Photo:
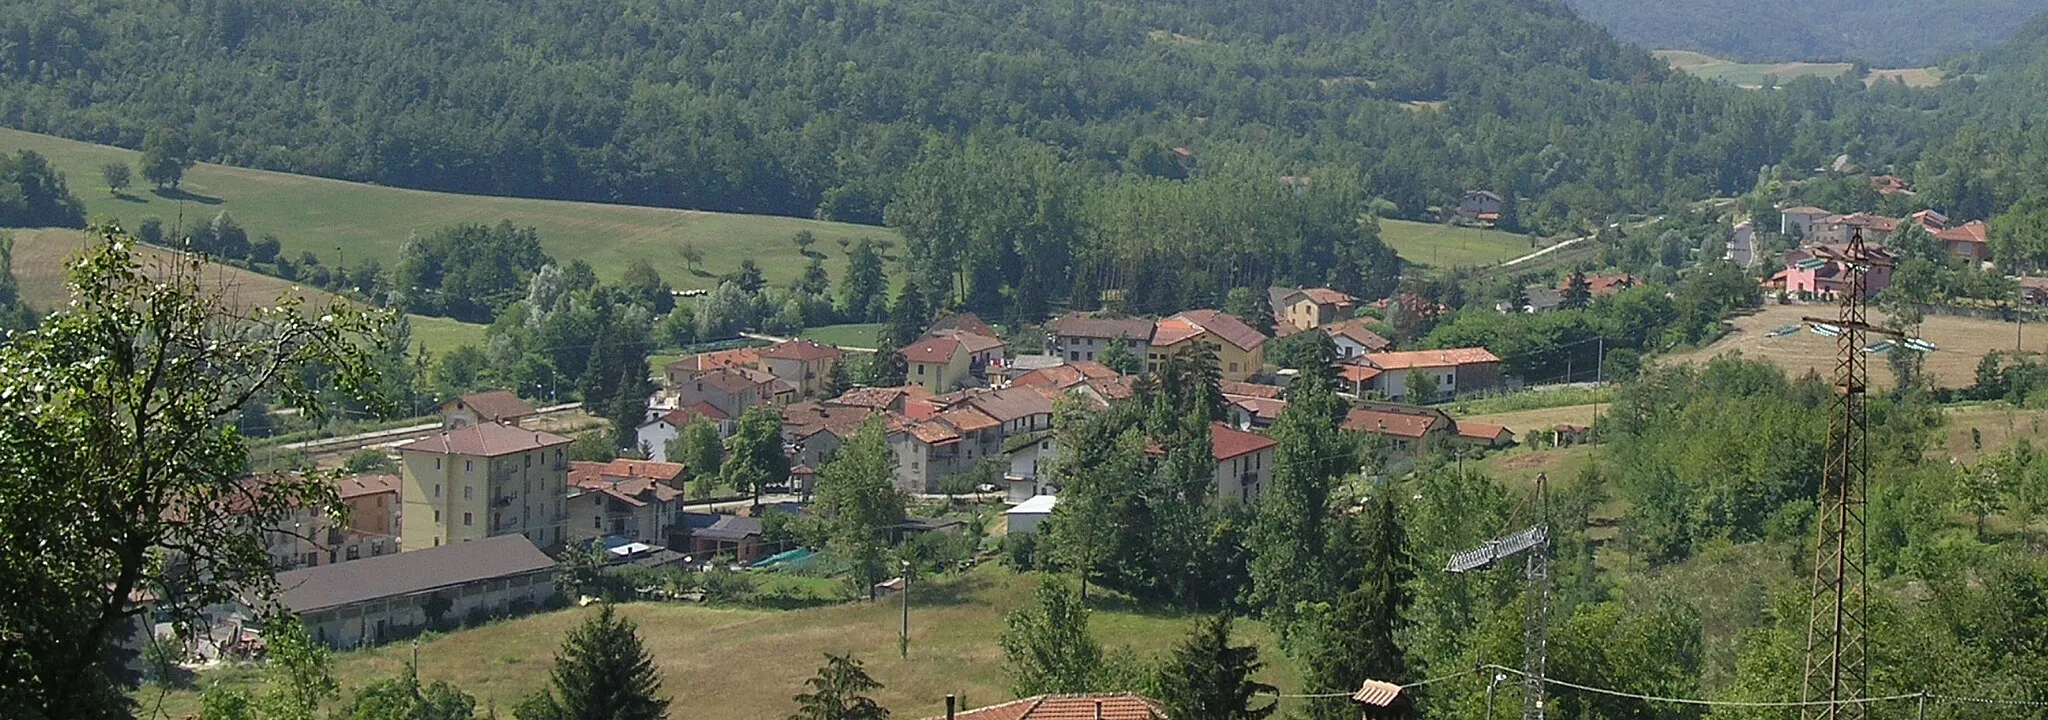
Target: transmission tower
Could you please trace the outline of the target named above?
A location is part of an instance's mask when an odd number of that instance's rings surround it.
[[[1454,554],[1445,567],[1447,572],[1458,574],[1484,569],[1519,553],[1527,553],[1525,571],[1528,582],[1523,683],[1523,720],[1542,720],[1545,716],[1545,680],[1550,597],[1548,577],[1550,554],[1550,541],[1547,520],[1547,478],[1540,472],[1536,479],[1540,517],[1537,524],[1519,532],[1490,540],[1478,547]]]
[[[1868,428],[1864,408],[1868,377],[1865,340],[1870,332],[1899,336],[1900,332],[1868,324],[1866,314],[1867,272],[1873,267],[1890,267],[1885,256],[1868,251],[1858,230],[1842,248],[1817,247],[1816,256],[1839,263],[1845,269],[1836,319],[1804,318],[1809,322],[1834,325],[1838,349],[1834,391],[1830,405],[1830,429],[1819,490],[1819,516],[1806,653],[1803,700],[1829,702],[1803,708],[1802,716],[1808,720],[1859,720],[1869,715],[1865,704],[1843,702],[1865,698],[1868,685],[1866,541],[1864,514],[1868,467]]]

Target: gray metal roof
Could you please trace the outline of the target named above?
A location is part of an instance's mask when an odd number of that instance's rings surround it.
[[[519,575],[553,568],[556,564],[522,535],[515,534],[286,572],[277,575],[283,603],[297,613],[308,613],[363,602],[417,594],[486,580]]]

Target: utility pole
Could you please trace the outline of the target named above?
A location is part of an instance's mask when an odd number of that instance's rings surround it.
[[[900,591],[902,619],[901,632],[899,643],[899,654],[901,658],[907,659],[909,616],[908,598],[910,586],[910,561],[901,561],[903,586]]]
[[[1868,324],[1865,309],[1868,269],[1873,266],[1889,267],[1889,259],[1868,254],[1860,231],[1853,233],[1844,249],[1837,251],[1821,246],[1817,251],[1844,267],[1847,282],[1839,297],[1838,317],[1832,319],[1804,318],[1810,322],[1832,323],[1840,329],[1829,433],[1820,486],[1818,529],[1810,602],[1803,700],[1825,704],[1804,706],[1801,716],[1806,720],[1867,719],[1868,706],[1856,701],[1865,698],[1869,680],[1866,623],[1868,606],[1867,551],[1864,515],[1868,468],[1868,428],[1864,408],[1868,372],[1865,339],[1872,332],[1899,337],[1904,333]]]

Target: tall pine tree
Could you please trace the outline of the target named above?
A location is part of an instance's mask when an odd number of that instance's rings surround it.
[[[891,712],[863,694],[884,688],[882,684],[867,674],[858,660],[849,655],[835,655],[826,653],[826,666],[821,667],[816,677],[805,682],[813,691],[793,696],[799,707],[798,711],[790,716],[790,720],[886,720]]]
[[[1311,694],[1352,691],[1366,678],[1398,682],[1407,678],[1406,655],[1395,636],[1405,625],[1404,613],[1411,601],[1405,586],[1413,573],[1393,493],[1383,488],[1374,506],[1372,523],[1363,528],[1362,549],[1363,566],[1358,585],[1340,599],[1334,608],[1324,607],[1303,621],[1312,624],[1304,641],[1307,670],[1304,678]],[[1312,700],[1309,716],[1321,720],[1348,720],[1357,714],[1348,697]]]
[[[1198,621],[1191,635],[1180,644],[1159,672],[1158,686],[1169,717],[1179,720],[1260,720],[1274,713],[1278,706],[1272,700],[1256,708],[1257,696],[1274,693],[1275,687],[1254,680],[1253,676],[1262,666],[1256,645],[1230,645],[1231,615],[1220,614]]]
[[[598,613],[570,632],[556,656],[552,676],[552,693],[542,691],[522,701],[514,712],[518,720],[659,720],[665,717],[669,701],[658,696],[662,677],[640,641],[635,624],[616,616],[613,605],[605,602]]]
[[[1348,565],[1347,559],[1331,557],[1333,528],[1342,528],[1331,512],[1330,500],[1335,480],[1354,466],[1351,440],[1338,428],[1346,411],[1345,402],[1315,376],[1303,374],[1289,386],[1289,402],[1269,434],[1277,443],[1272,484],[1258,502],[1248,540],[1253,553],[1250,569],[1252,583],[1251,604],[1261,610],[1284,642],[1292,640],[1293,623],[1305,604],[1333,597],[1342,592],[1340,568]]]

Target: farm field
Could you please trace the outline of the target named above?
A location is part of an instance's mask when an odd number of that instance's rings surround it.
[[[1740,87],[1762,87],[1767,76],[1783,81],[1805,76],[1838,77],[1850,71],[1853,65],[1845,62],[1832,63],[1789,62],[1783,63],[1743,63],[1719,58],[1702,53],[1682,50],[1656,50],[1653,54],[1666,61],[1674,68],[1710,81],[1723,82]],[[1939,70],[1932,68],[1898,68],[1894,69],[1872,69],[1865,83],[1899,80],[1912,87],[1928,87],[1940,82]]]
[[[663,689],[672,699],[670,718],[771,718],[788,716],[796,707],[792,699],[823,662],[823,653],[853,653],[885,688],[872,696],[899,718],[921,718],[942,714],[945,694],[961,695],[973,708],[1012,700],[997,643],[1007,613],[1030,601],[1038,580],[990,564],[969,573],[912,590],[909,659],[896,657],[900,611],[893,599],[877,604],[862,603],[793,611],[774,611],[673,604],[636,603],[620,606],[620,613],[639,624],[640,635],[665,677]],[[564,610],[428,637],[419,645],[421,681],[445,680],[478,697],[479,710],[493,705],[502,717],[520,697],[545,686],[555,650],[569,629],[597,610],[590,607]],[[1108,651],[1127,646],[1143,656],[1162,655],[1186,634],[1194,616],[1123,612],[1098,605],[1090,629]],[[398,676],[411,656],[411,644],[393,644],[377,649],[336,654],[334,674],[347,693],[375,679]],[[1266,667],[1260,678],[1288,692],[1299,692],[1299,679],[1259,622],[1239,621],[1233,633],[1260,643]],[[195,691],[172,692],[160,713],[149,713],[156,694],[146,687],[139,695],[146,718],[181,718],[198,709]],[[249,682],[246,672],[203,672],[197,682]],[[744,681],[735,681],[735,671],[745,672]]]
[[[1607,403],[1597,403],[1508,412],[1459,416],[1458,420],[1467,420],[1504,425],[1516,433],[1519,438],[1529,430],[1550,428],[1560,424],[1569,424],[1591,426],[1598,412],[1606,410]]]
[[[37,310],[48,310],[66,301],[66,263],[88,242],[85,233],[74,229],[18,229],[1,231],[14,236],[13,270],[19,284],[22,298]],[[320,289],[299,286],[285,280],[227,265],[210,264],[207,271],[209,283],[228,289],[230,302],[244,309],[272,303],[288,293],[304,299],[309,307],[323,306],[335,297]],[[415,346],[423,345],[437,353],[465,344],[482,346],[486,326],[446,318],[408,315]],[[144,266],[172,255],[171,251],[142,245],[137,251]]]
[[[1432,223],[1382,219],[1380,230],[1380,238],[1410,263],[1442,268],[1477,265],[1490,265],[1529,253],[1536,249],[1528,236],[1499,231]]]
[[[822,344],[847,347],[870,348],[876,347],[879,333],[886,325],[882,323],[860,323],[825,326],[805,329],[799,336]]]
[[[408,236],[463,222],[494,223],[505,220],[538,228],[547,251],[557,259],[585,259],[603,279],[617,279],[634,259],[647,259],[672,285],[683,289],[712,287],[717,275],[735,270],[742,258],[754,257],[771,283],[784,283],[799,275],[806,261],[789,238],[805,229],[819,239],[810,252],[823,254],[833,278],[843,274],[844,258],[835,241],[865,237],[895,239],[894,231],[884,228],[785,217],[740,215],[593,203],[435,193],[208,164],[189,169],[178,193],[166,196],[142,186],[116,198],[101,184],[99,168],[109,162],[139,163],[139,152],[0,127],[0,151],[33,150],[46,156],[62,172],[94,221],[114,219],[131,228],[147,216],[160,217],[167,226],[206,221],[225,209],[256,238],[274,232],[290,257],[309,250],[328,263],[376,258],[390,267]],[[695,245],[706,257],[700,268],[687,267],[680,252],[686,243]]]
[[[1833,317],[1836,307],[1828,304],[1769,305],[1756,314],[1731,319],[1734,331],[1706,347],[1665,357],[1662,362],[1701,362],[1724,352],[1739,351],[1746,356],[1767,359],[1785,368],[1794,377],[1812,369],[1826,376],[1834,370],[1835,339],[1818,336],[1804,329],[1792,334],[1773,338],[1765,336],[1776,328],[1799,324],[1802,316]],[[2015,323],[1947,316],[1927,316],[1918,335],[1940,348],[1926,357],[1925,369],[1936,385],[1953,388],[1973,385],[1976,365],[1984,355],[1993,350],[2011,352],[2015,347]],[[2048,328],[2027,327],[2019,347],[2036,354],[2048,349]],[[1876,387],[1890,387],[1894,381],[1883,357],[1873,355],[1870,364],[1871,383]],[[1880,312],[1872,311],[1872,323],[1882,324],[1887,321]]]

